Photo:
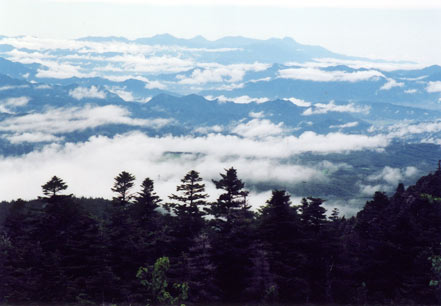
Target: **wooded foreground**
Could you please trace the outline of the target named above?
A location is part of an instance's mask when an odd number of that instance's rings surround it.
[[[255,213],[245,201],[248,193],[234,168],[229,168],[213,183],[222,192],[216,202],[210,204],[202,179],[196,171],[189,171],[165,203],[154,193],[154,182],[146,177],[139,192],[133,193],[135,177],[127,172],[119,173],[112,188],[115,193],[113,200],[79,198],[65,194],[68,185],[56,176],[42,186],[44,197],[31,201],[18,200],[0,205],[0,303],[25,305],[96,304],[138,305],[175,304],[271,304],[275,303],[354,304],[441,304],[441,170],[423,177],[413,186],[406,188],[400,183],[392,197],[378,191],[356,216],[350,218],[340,217],[337,208],[327,217],[322,198],[306,198],[294,206],[289,195],[285,190],[274,190],[270,199]]]

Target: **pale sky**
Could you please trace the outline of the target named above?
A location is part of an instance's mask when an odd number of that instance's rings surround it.
[[[145,37],[166,33],[185,38],[201,35],[209,39],[216,39],[224,36],[237,35],[258,38],[281,37],[292,37],[300,43],[318,45],[328,48],[332,51],[349,55],[394,60],[410,60],[426,64],[441,64],[441,0],[374,0],[368,1],[346,0],[200,0],[67,0],[0,0],[0,36],[30,35],[45,38],[76,38],[86,36],[124,36],[130,38]]]

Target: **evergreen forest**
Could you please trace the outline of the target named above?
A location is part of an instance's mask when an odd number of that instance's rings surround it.
[[[261,305],[324,304],[328,305],[413,304],[441,304],[441,169],[420,178],[413,186],[398,185],[393,196],[378,191],[354,217],[341,216],[337,208],[328,213],[323,206],[325,199],[306,197],[294,204],[285,190],[276,189],[258,211],[253,211],[247,201],[248,192],[236,169],[230,168],[225,170],[213,182],[220,194],[215,202],[209,202],[203,179],[197,171],[188,171],[167,199],[161,199],[156,193],[153,179],[145,178],[140,186],[135,186],[135,176],[124,171],[115,176],[113,186],[109,186],[114,193],[114,199],[79,198],[69,193],[67,183],[57,176],[42,185],[42,196],[29,202],[21,199],[0,204],[0,305]]]

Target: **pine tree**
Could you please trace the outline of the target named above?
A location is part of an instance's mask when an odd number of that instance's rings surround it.
[[[339,216],[340,212],[338,208],[334,208],[331,213],[330,217],[328,218],[333,222],[337,222],[339,220]]]
[[[111,271],[117,280],[115,294],[116,300],[125,301],[130,301],[131,297],[131,291],[137,282],[134,276],[139,266],[139,262],[135,258],[138,253],[139,245],[137,242],[137,227],[136,223],[132,217],[132,210],[133,206],[131,201],[134,195],[129,192],[134,185],[135,176],[123,170],[114,180],[114,186],[110,189],[118,195],[113,198],[109,219],[106,223],[105,230],[108,244],[106,248],[109,253],[109,260]]]
[[[129,209],[129,214],[131,233],[130,231],[132,254],[130,254],[131,266],[136,267],[153,264],[156,259],[166,254],[163,247],[170,239],[168,236],[169,229],[164,226],[162,214],[157,211],[161,200],[154,190],[154,182],[149,178],[145,178],[141,185],[141,190],[135,198],[134,203]],[[136,287],[131,290],[137,291]]]
[[[190,247],[192,241],[200,232],[204,225],[204,212],[201,208],[208,204],[205,200],[208,196],[205,192],[205,184],[201,183],[202,179],[197,171],[192,170],[187,173],[181,181],[181,184],[177,186],[177,194],[173,194],[168,197],[175,202],[167,203],[167,207],[175,216],[174,229],[175,242],[178,252],[186,250]]]
[[[177,186],[177,190],[178,194],[172,194],[169,198],[177,202],[171,203],[170,206],[173,212],[178,216],[190,216],[199,217],[203,215],[199,207],[205,206],[208,203],[204,200],[209,196],[205,192],[205,184],[202,184],[202,179],[197,171],[191,170],[181,180],[181,184]]]
[[[216,274],[217,283],[223,294],[223,301],[229,303],[238,302],[244,299],[247,286],[252,275],[253,265],[253,248],[255,244],[254,215],[250,210],[250,206],[246,203],[246,197],[249,192],[244,190],[244,184],[237,176],[236,168],[229,168],[225,174],[220,174],[221,178],[219,181],[213,180],[216,188],[224,191],[218,198],[217,202],[212,204],[208,211],[216,218],[210,221],[213,229],[213,258],[217,269]]]
[[[304,292],[304,281],[300,275],[300,267],[303,257],[299,250],[299,239],[301,238],[299,218],[297,211],[297,207],[292,206],[290,199],[290,195],[284,190],[273,190],[272,196],[260,210],[259,221],[259,234],[260,238],[263,242],[263,246],[267,253],[270,263],[271,272],[273,276],[275,288],[278,293],[278,297],[282,302],[295,301],[299,302]],[[291,290],[294,286],[297,290]]]
[[[237,212],[241,210],[244,211],[248,211],[250,207],[247,203],[246,198],[249,192],[244,189],[244,184],[237,176],[237,170],[232,167],[229,169],[225,169],[226,173],[224,174],[220,173],[221,179],[219,180],[212,180],[216,187],[216,188],[224,191],[218,198],[217,202],[213,203],[207,212],[212,215],[218,220],[225,220],[227,223],[232,221],[237,216]]]
[[[43,185],[42,184],[43,194],[45,195],[52,198],[57,196],[57,194],[61,191],[66,190],[68,187],[66,183],[61,179],[56,176],[53,176],[52,179]]]
[[[122,171],[115,179],[114,186],[110,189],[114,192],[117,193],[117,196],[113,198],[116,203],[118,203],[123,206],[127,205],[132,198],[134,196],[129,193],[130,189],[134,186],[135,176],[125,171]]]
[[[141,190],[135,198],[135,204],[137,204],[139,209],[142,209],[144,215],[149,215],[154,214],[155,209],[159,207],[160,202],[162,201],[158,195],[154,191],[154,182],[149,178],[145,178],[141,185]]]

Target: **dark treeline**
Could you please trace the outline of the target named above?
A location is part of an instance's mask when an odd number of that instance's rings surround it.
[[[151,304],[276,304],[439,304],[441,300],[441,170],[431,173],[406,189],[401,183],[392,197],[378,191],[358,214],[350,218],[340,217],[336,208],[327,217],[322,198],[304,198],[297,206],[291,203],[289,194],[283,190],[274,190],[270,199],[256,212],[251,211],[246,199],[248,193],[234,168],[229,168],[213,182],[221,194],[215,202],[208,202],[204,184],[198,172],[190,170],[167,200],[161,200],[154,191],[154,182],[148,178],[143,181],[139,192],[135,193],[134,176],[122,171],[110,187],[115,194],[113,200],[77,198],[64,192],[68,187],[62,179],[55,177],[42,186],[44,196],[32,201],[18,200],[1,205],[0,244],[0,303],[25,305],[96,304],[140,305]]]

